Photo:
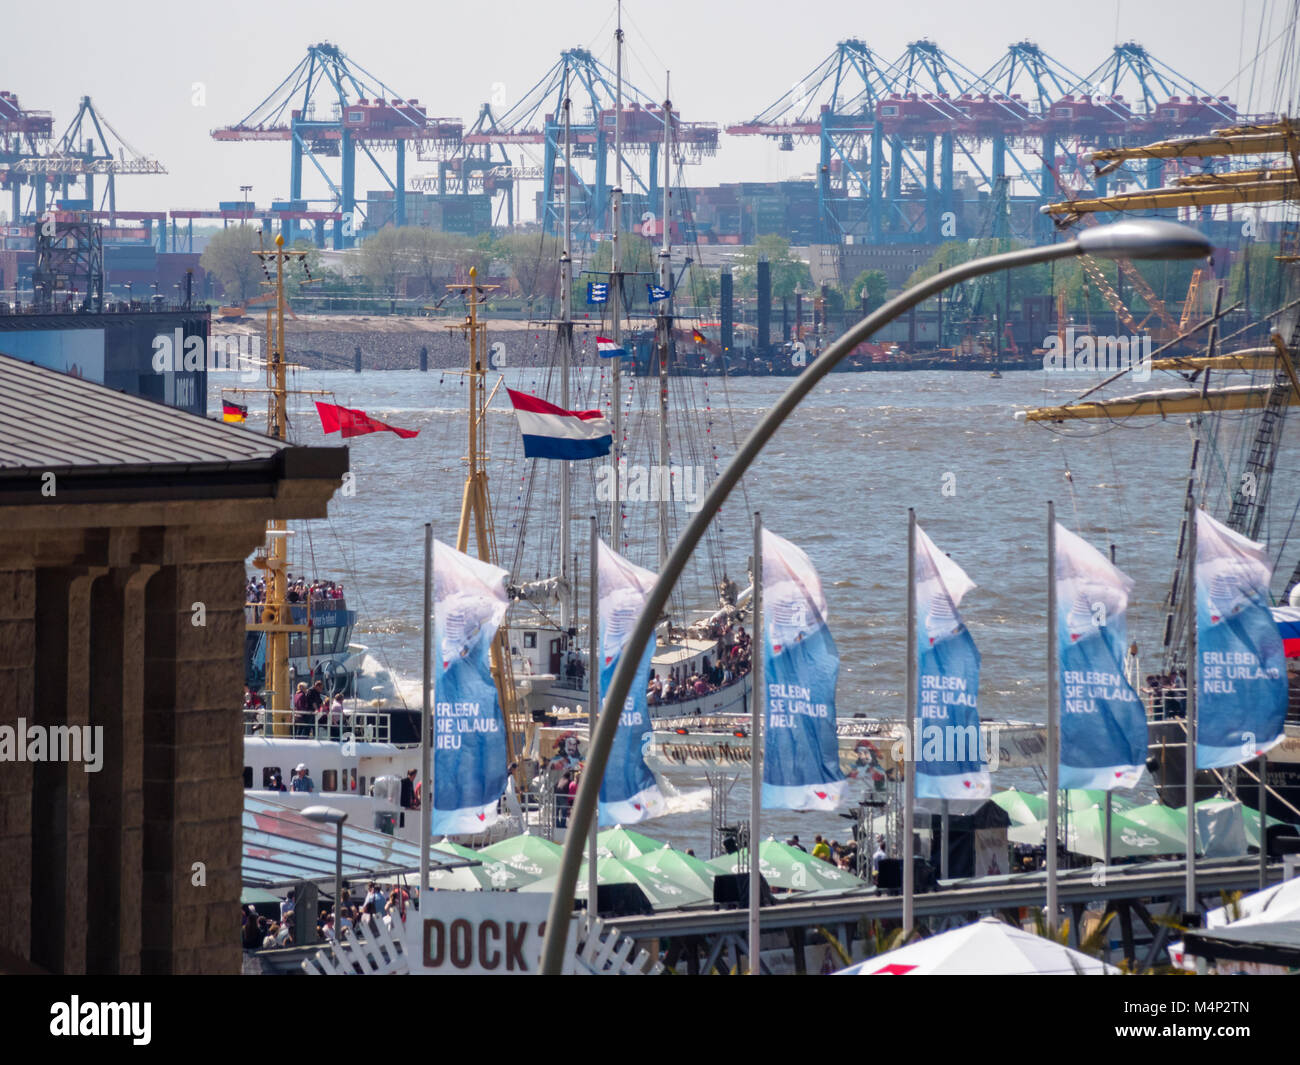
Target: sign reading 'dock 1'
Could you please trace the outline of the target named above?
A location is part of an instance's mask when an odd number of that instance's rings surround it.
[[[479,893],[439,892],[432,895],[429,916],[421,923],[422,937],[418,959],[412,957],[412,972],[432,974],[532,975],[538,973],[550,900],[550,894]],[[572,972],[576,927],[571,923],[569,941],[566,950],[566,972]]]

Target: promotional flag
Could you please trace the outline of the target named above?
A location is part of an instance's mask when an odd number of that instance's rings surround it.
[[[504,718],[490,664],[490,648],[508,608],[507,571],[470,557],[435,539],[433,554],[434,615],[434,696],[432,833],[439,836],[479,832],[498,820],[497,805],[507,781],[507,745]]]
[[[652,284],[647,284],[647,294],[648,302],[653,303],[662,301],[668,299],[671,293],[668,289]]]
[[[599,410],[568,411],[532,395],[507,389],[523,436],[525,457],[564,460],[582,460],[608,455],[612,447],[612,429],[609,422]]]
[[[606,337],[596,336],[597,349],[599,356],[604,358],[624,356],[628,353],[619,343]]]
[[[223,414],[223,421],[229,423],[242,423],[246,422],[248,410],[247,406],[223,400],[222,410]]]
[[[380,431],[388,431],[404,439],[414,438],[419,435],[419,431],[396,427],[372,418],[363,411],[317,401],[316,405],[321,422],[323,432],[329,434],[338,431],[344,438],[348,438]]]
[[[916,527],[916,550],[914,588],[918,654],[917,719],[918,734],[913,737],[917,796],[945,799],[989,797],[991,788],[978,711],[978,696],[981,656],[957,609],[965,594],[976,586],[960,567],[940,551],[920,527]]]
[[[840,803],[846,781],[839,765],[835,702],[839,657],[826,621],[827,606],[819,577],[807,555],[794,544],[764,529],[762,535],[763,674],[765,707],[762,807],[767,808],[833,810]]]
[[[619,724],[601,784],[598,802],[598,816],[600,825],[628,824],[654,817],[664,812],[666,804],[646,759],[653,732],[647,706],[647,689],[656,642],[652,635],[620,715]],[[599,694],[606,691],[657,575],[628,562],[599,540],[598,544]]]
[[[1283,740],[1288,697],[1283,637],[1267,602],[1272,572],[1265,547],[1230,529],[1198,508],[1196,566],[1197,653],[1197,769],[1220,768],[1251,760]]]
[[[1090,544],[1057,523],[1055,567],[1061,720],[1059,787],[1111,790],[1136,786],[1143,771],[1147,754],[1147,727],[1143,705],[1125,677],[1122,661],[1127,647],[1125,614],[1133,582]]]

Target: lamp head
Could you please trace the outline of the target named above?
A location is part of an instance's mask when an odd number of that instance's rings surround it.
[[[1176,223],[1153,219],[1130,219],[1110,224],[1097,226],[1080,233],[1076,240],[1080,253],[1108,259],[1200,259],[1208,257],[1212,250],[1208,238],[1193,228]]]

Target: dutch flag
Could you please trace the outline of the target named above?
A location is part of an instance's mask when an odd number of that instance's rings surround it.
[[[612,447],[612,427],[599,410],[568,411],[529,394],[507,389],[523,436],[525,457],[564,460],[584,460],[609,454]]]
[[[625,356],[627,353],[623,347],[613,340],[605,337],[597,336],[596,339],[597,350],[600,357],[618,357]]]

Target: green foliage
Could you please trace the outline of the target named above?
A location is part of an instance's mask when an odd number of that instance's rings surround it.
[[[769,234],[757,238],[754,244],[746,248],[737,258],[735,286],[738,294],[751,298],[757,295],[757,262],[765,256],[770,266],[773,299],[792,298],[797,287],[810,294],[813,288],[811,274],[806,263],[790,255],[790,242],[779,235]]]
[[[887,277],[883,271],[874,269],[861,272],[851,285],[848,294],[848,301],[855,309],[862,305],[865,295],[865,314],[874,311],[884,303],[888,287]]]
[[[526,299],[546,300],[556,297],[558,290],[561,243],[557,237],[544,236],[540,233],[507,233],[493,242],[492,248],[493,256],[506,264],[521,296]]]
[[[253,254],[260,246],[256,230],[250,226],[230,226],[215,234],[210,238],[200,259],[201,267],[219,280],[225,289],[228,298],[242,304],[258,293],[259,286],[264,277],[260,260]]]

